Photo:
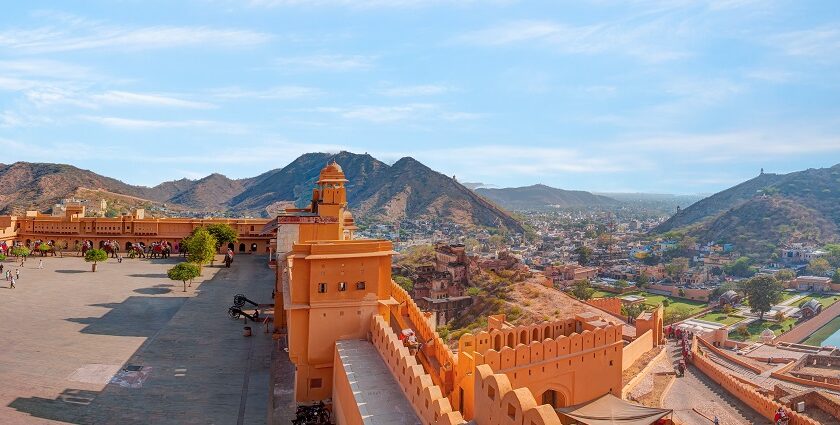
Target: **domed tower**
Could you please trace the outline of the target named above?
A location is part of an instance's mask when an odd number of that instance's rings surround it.
[[[343,213],[343,218],[342,222],[343,228],[343,240],[353,240],[355,230],[358,230],[351,212],[346,209]]]
[[[317,194],[317,213],[322,217],[334,217],[340,224],[344,218],[343,212],[347,204],[345,183],[348,181],[345,176],[341,167],[333,160],[322,169],[319,175]]]

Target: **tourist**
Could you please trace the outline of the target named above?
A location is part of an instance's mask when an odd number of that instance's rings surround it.
[[[0,264],[0,273],[3,273],[4,269],[4,265],[2,264]]]
[[[10,283],[10,289],[14,289],[15,287],[15,282],[16,282],[15,278],[11,278]]]
[[[16,277],[16,279],[19,279],[20,277],[20,272],[19,270],[21,269],[16,269],[15,273]]]
[[[38,269],[43,269],[44,265],[43,264],[43,259],[39,259],[39,262]]]

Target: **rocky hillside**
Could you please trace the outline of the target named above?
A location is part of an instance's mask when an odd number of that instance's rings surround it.
[[[337,153],[305,153],[285,167],[269,171],[253,178],[234,180],[220,174],[213,174],[198,180],[181,179],[162,183],[154,187],[135,186],[68,165],[19,162],[11,165],[0,166],[0,213],[20,213],[28,209],[47,210],[62,199],[73,196],[91,196],[91,201],[98,201],[97,194],[108,193],[101,198],[110,200],[119,194],[132,199],[125,205],[140,206],[147,202],[156,205],[167,204],[168,209],[214,213],[228,211],[239,214],[268,216],[276,205],[294,203],[301,207],[308,204],[320,170],[333,158],[341,165],[348,179],[348,202],[359,217],[389,220],[427,218],[438,218],[466,225],[502,227],[521,233],[523,227],[505,211],[488,202],[453,179],[434,171],[412,158],[404,158],[390,166],[367,154]]]
[[[679,212],[654,230],[657,234],[674,230],[686,232],[705,241],[734,242],[740,253],[766,259],[777,247],[789,242],[806,242],[821,244],[840,240],[840,163],[830,168],[813,169],[781,175],[775,174],[764,174],[702,200]]]
[[[616,200],[605,196],[595,195],[589,192],[566,190],[555,188],[541,184],[523,187],[509,188],[476,188],[475,192],[488,199],[506,208],[511,209],[527,210],[553,208],[579,208],[612,206],[620,204]]]

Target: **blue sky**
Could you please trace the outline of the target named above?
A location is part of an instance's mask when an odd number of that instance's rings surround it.
[[[0,162],[33,161],[69,163],[136,184],[153,185],[165,180],[218,173],[246,178],[284,165],[303,152],[348,150],[369,153],[389,163],[409,155],[458,180],[512,186],[540,183],[571,189],[681,193],[715,192],[753,176],[760,170],[785,172],[840,163],[840,6],[836,1],[680,0],[479,1],[459,0],[254,0],[110,1],[76,2],[9,2],[0,20]]]

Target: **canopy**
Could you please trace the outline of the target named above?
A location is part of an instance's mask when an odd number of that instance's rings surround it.
[[[556,409],[557,412],[570,418],[587,425],[649,425],[671,413],[671,409],[650,408],[625,401],[609,393],[597,399],[580,405]]]

